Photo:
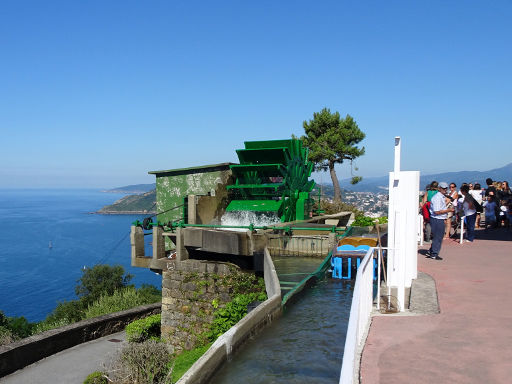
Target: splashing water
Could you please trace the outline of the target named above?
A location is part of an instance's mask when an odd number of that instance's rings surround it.
[[[231,211],[224,214],[221,219],[221,224],[226,225],[235,226],[233,225],[247,226],[252,223],[256,226],[267,226],[275,224],[280,223],[280,219],[275,213],[265,212],[243,211]]]

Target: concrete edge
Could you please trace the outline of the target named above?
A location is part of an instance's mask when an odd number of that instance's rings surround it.
[[[273,319],[281,315],[281,292],[277,274],[268,250],[265,247],[264,258],[264,275],[267,294],[270,297],[249,313],[233,327],[217,339],[207,351],[190,368],[178,381],[177,384],[199,384],[208,383],[210,379],[214,374],[243,344],[248,339],[273,321]]]
[[[418,272],[417,278],[412,281],[411,287],[410,304],[409,308],[412,313],[420,315],[439,314],[440,310],[437,288],[435,279],[429,274],[422,272]]]
[[[371,326],[373,320],[373,316],[371,316],[367,326],[364,331],[362,341],[358,346],[356,351],[354,365],[354,372],[353,383],[361,383],[361,367],[362,357]]]
[[[82,343],[87,342],[117,332],[122,331],[127,324],[137,319],[161,312],[161,303],[155,303],[90,319],[85,320],[75,323],[43,332],[0,347],[0,377],[5,376],[49,356]]]

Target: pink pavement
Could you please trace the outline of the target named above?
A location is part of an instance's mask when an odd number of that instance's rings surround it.
[[[426,259],[421,250],[418,254],[418,270],[430,275],[435,279],[440,308],[440,314],[420,316],[403,316],[381,315],[373,318],[361,361],[361,384],[382,383],[512,383],[512,231],[502,228],[485,231],[477,229],[475,242],[460,244],[452,240],[443,240],[440,256],[445,259],[441,261]]]

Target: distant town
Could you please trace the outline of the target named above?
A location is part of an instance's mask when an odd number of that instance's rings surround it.
[[[387,216],[388,212],[388,194],[383,193],[361,192],[352,192],[346,191],[343,197],[343,201],[354,206],[358,209],[364,212],[364,216],[376,217]]]

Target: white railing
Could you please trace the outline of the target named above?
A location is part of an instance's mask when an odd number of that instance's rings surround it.
[[[377,276],[377,298],[380,297],[380,282],[382,250],[388,248],[370,248],[363,259],[357,271],[348,325],[339,384],[353,384],[359,364],[359,350],[370,322],[373,305],[373,261],[375,252],[377,252],[376,262],[378,263]],[[377,301],[377,310],[379,307],[379,299]]]
[[[460,219],[460,236],[459,243],[462,244],[464,240],[463,236],[464,234],[464,226],[465,216],[462,216]]]

